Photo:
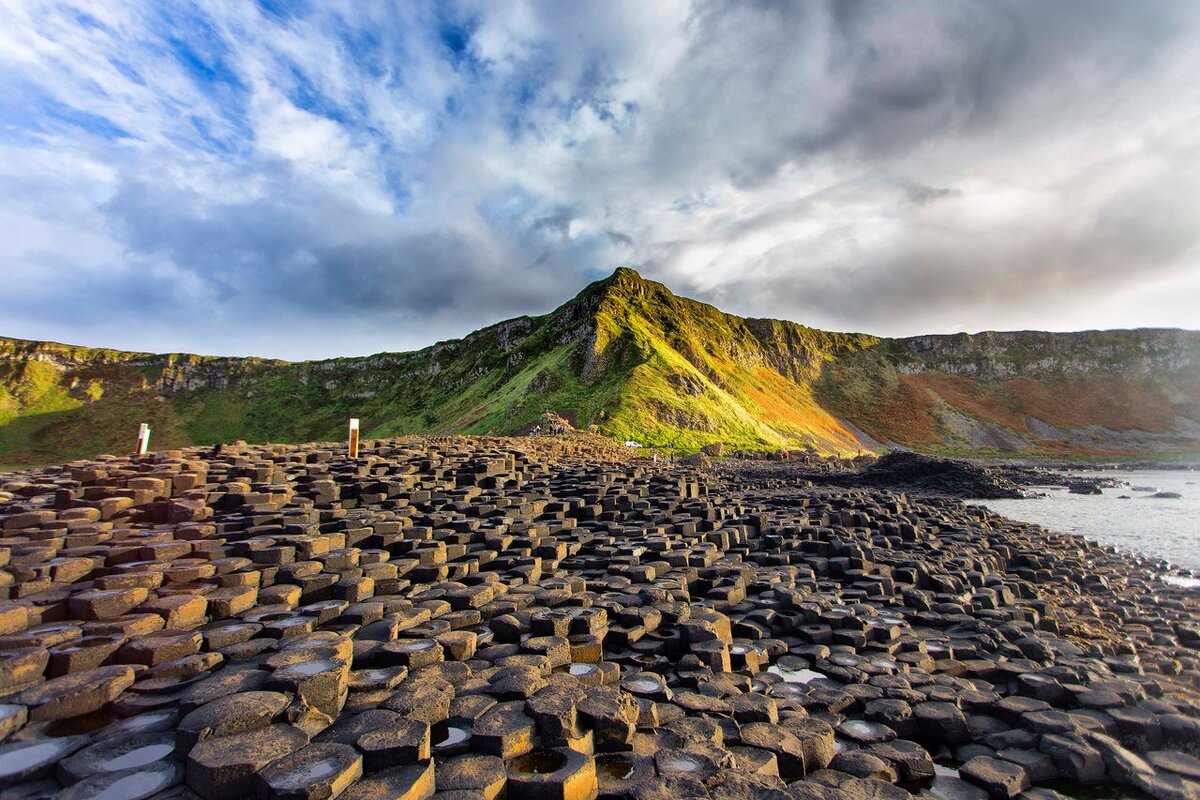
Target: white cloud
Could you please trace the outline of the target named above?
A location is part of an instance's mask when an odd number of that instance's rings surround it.
[[[0,6],[0,220],[15,230],[0,251],[0,271],[34,277],[0,296],[6,333],[136,347],[309,356],[412,347],[513,314],[546,310],[591,278],[623,262],[734,312],[899,335],[950,328],[1077,327],[1196,323],[1200,193],[1200,7],[1183,0],[1136,7],[1124,2],[868,3],[562,2],[328,3],[281,17],[244,3],[145,5],[26,1]],[[123,324],[131,299],[147,312],[140,338]],[[184,329],[171,323],[188,302],[205,307]],[[65,310],[86,296],[89,313]]]

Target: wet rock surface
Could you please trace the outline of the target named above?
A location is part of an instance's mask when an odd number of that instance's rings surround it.
[[[960,490],[980,475],[890,464],[921,496],[856,483],[815,485],[775,466],[674,468],[568,439],[449,438],[366,442],[353,462],[338,445],[233,446],[100,459],[3,476],[0,500],[0,788],[6,797],[211,798],[752,798],[1055,797],[1054,791],[1096,785],[1129,797],[1200,797],[1200,595],[1160,581],[1135,561],[1077,537],[1057,535],[924,490],[936,485]]]

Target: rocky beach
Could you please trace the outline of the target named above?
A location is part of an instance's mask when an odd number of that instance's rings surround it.
[[[230,446],[97,459],[9,474],[2,484],[0,563],[0,783],[5,798],[444,798],[448,800],[573,798],[1048,798],[1101,788],[1110,796],[1191,798],[1200,790],[1200,594],[1168,585],[1144,564],[1078,537],[1054,534],[954,500],[869,487],[815,485],[773,465],[671,469],[592,437],[365,440],[359,459],[348,460],[344,445]]]

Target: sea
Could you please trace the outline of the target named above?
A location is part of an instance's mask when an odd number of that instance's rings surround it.
[[[1200,571],[1200,471],[1131,470],[1071,473],[1081,476],[1111,478],[1125,482],[1121,487],[1102,489],[1101,495],[1078,495],[1058,487],[1033,487],[1033,491],[1044,493],[1044,497],[1014,500],[969,500],[1013,519],[1037,524],[1054,531],[1077,534],[1101,543],[1114,545],[1123,550],[1166,560],[1176,567]],[[1156,492],[1172,492],[1181,495],[1178,499],[1150,497]]]

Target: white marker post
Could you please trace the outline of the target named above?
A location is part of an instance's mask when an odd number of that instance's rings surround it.
[[[141,423],[138,431],[136,455],[145,455],[148,449],[150,434],[150,428],[148,423]]]
[[[348,451],[350,459],[357,459],[359,450],[359,418],[350,418],[349,423]]]

